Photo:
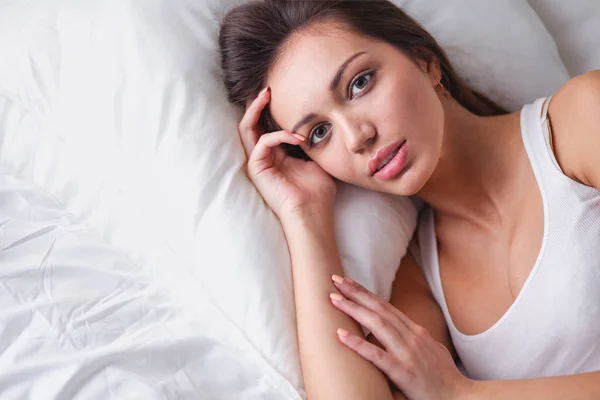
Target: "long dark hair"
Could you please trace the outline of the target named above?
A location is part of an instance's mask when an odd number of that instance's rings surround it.
[[[433,37],[413,19],[388,0],[258,0],[238,6],[225,15],[221,25],[219,39],[222,72],[230,102],[244,107],[249,99],[254,99],[265,85],[268,74],[292,34],[319,22],[330,21],[341,22],[356,32],[391,44],[402,51],[414,60],[421,59],[429,63],[438,60],[442,74],[441,83],[462,106],[476,115],[487,116],[506,114],[506,110],[483,95],[472,89],[458,76],[445,53]],[[259,122],[266,132],[280,130],[266,107]],[[291,156],[308,160],[308,156],[297,146],[281,145]]]

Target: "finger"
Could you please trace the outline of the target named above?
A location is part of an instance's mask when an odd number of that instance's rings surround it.
[[[382,343],[374,336],[372,332],[368,333],[370,334],[367,334],[365,339],[371,343],[383,349],[384,347]]]
[[[367,360],[369,361],[382,371],[389,377],[392,378],[398,367],[398,363],[392,355],[378,347],[368,342],[362,338],[343,329],[338,329],[337,333],[340,341]]]
[[[347,314],[359,323],[369,329],[372,333],[388,351],[400,354],[406,354],[406,351],[402,345],[403,341],[402,337],[392,324],[380,315],[365,307],[350,300],[345,298],[341,295],[333,292],[330,296],[331,301],[335,307]]]
[[[413,321],[402,312],[388,302],[385,301],[374,294],[357,282],[349,278],[343,278],[336,275],[332,276],[332,278],[336,287],[348,298],[353,299],[354,294],[362,299],[366,297],[376,302],[377,305],[373,305],[375,312],[380,307],[385,307],[387,311],[395,315],[414,335],[423,335],[424,328]],[[351,294],[346,294],[345,291],[351,292]],[[371,302],[368,304],[375,304]]]
[[[239,132],[247,157],[252,153],[253,149],[259,138],[259,133],[257,127],[262,111],[270,101],[270,92],[269,88],[264,88],[259,94],[248,106],[238,128]]]
[[[372,332],[365,337],[365,340],[374,345],[384,350],[386,350],[385,349],[382,343],[374,336]],[[398,391],[399,389],[396,385],[390,378],[386,376],[387,381],[392,391]]]
[[[266,162],[270,162],[269,159],[272,153],[272,148],[280,145],[283,143],[287,143],[293,145],[298,145],[303,142],[303,138],[299,135],[296,135],[286,131],[279,131],[262,135],[256,144],[251,154],[249,161],[249,166],[253,169],[262,165]]]
[[[407,325],[399,315],[395,312],[396,308],[391,305],[369,291],[361,285],[349,278],[343,278],[333,274],[332,279],[337,289],[345,296],[356,303],[361,305],[381,316],[397,330],[399,334],[405,336],[409,329]]]

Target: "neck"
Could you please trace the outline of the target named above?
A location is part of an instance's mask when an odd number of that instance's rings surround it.
[[[515,198],[514,190],[520,168],[516,168],[518,162],[524,158],[519,156],[524,151],[520,134],[520,121],[519,114],[513,114],[497,117],[481,117],[474,115],[454,101],[450,100],[444,104],[446,115],[444,138],[440,160],[431,178],[417,195],[435,209],[438,218],[447,217],[487,224],[503,219],[510,214],[511,198]]]

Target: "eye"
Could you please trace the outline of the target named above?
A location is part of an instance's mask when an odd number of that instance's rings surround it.
[[[322,124],[317,126],[310,132],[309,137],[309,147],[312,148],[317,145],[325,139],[330,129],[330,124]]]
[[[351,83],[350,92],[350,97],[351,99],[362,92],[363,90],[367,88],[375,72],[370,72],[359,76]]]

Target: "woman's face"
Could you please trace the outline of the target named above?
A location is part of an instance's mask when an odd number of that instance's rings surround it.
[[[332,176],[342,181],[373,190],[401,195],[413,195],[421,189],[433,173],[440,157],[444,127],[444,111],[436,87],[441,75],[436,63],[427,64],[423,61],[414,61],[394,46],[354,33],[340,25],[317,25],[293,36],[269,74],[267,84],[271,89],[270,111],[275,121],[284,129],[305,136],[308,140],[301,146],[308,156]],[[385,169],[373,175],[372,167],[379,162],[372,161],[380,150],[388,146],[394,148],[404,144],[397,156]]]

